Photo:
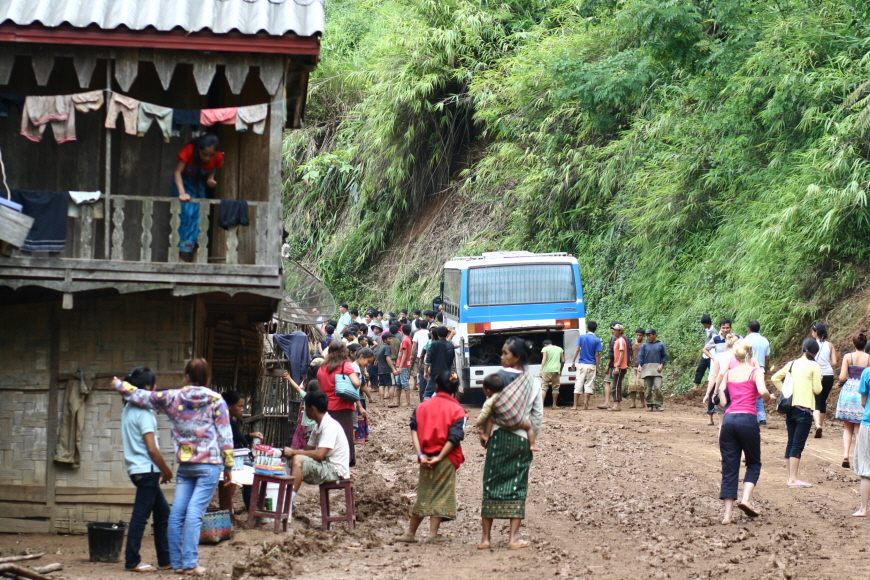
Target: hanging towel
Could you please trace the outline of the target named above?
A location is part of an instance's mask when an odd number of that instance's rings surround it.
[[[227,108],[205,109],[201,110],[200,124],[204,126],[211,126],[219,123],[235,125],[237,116],[237,107],[229,107]]]
[[[8,118],[10,111],[13,106],[18,108],[20,112],[23,111],[23,107],[25,100],[25,96],[7,92],[0,93],[0,118]]]
[[[56,140],[58,144],[76,140],[74,110],[71,95],[57,95],[55,96],[29,96],[25,99],[21,122],[21,134],[32,141],[38,142],[42,140],[46,126],[50,123]]]
[[[261,104],[257,105],[247,106],[237,108],[236,131],[247,131],[249,124],[252,128],[254,133],[261,135],[264,133],[268,109],[268,104]]]
[[[71,95],[75,110],[82,113],[86,113],[99,110],[103,106],[104,102],[103,90],[95,90]]]
[[[70,198],[68,192],[33,191],[12,189],[11,193],[13,201],[22,205],[22,213],[34,218],[34,223],[21,249],[32,252],[59,252],[65,249],[68,202]]]
[[[165,142],[169,142],[172,135],[172,131],[173,109],[149,103],[140,102],[139,109],[138,130],[138,134],[141,138],[146,134],[153,122],[156,122],[162,133]]]
[[[181,133],[181,127],[185,125],[191,126],[191,130],[195,136],[199,131],[199,127],[201,114],[201,110],[192,110],[174,109],[172,117],[172,135],[175,137],[180,137]]]
[[[125,133],[133,136],[137,135],[138,123],[139,101],[130,97],[116,93],[112,93],[107,112],[107,118],[105,124],[105,128],[115,129],[117,117],[120,112],[124,125]]]
[[[68,217],[80,217],[81,212],[79,206],[83,204],[90,204],[94,203],[100,199],[102,195],[101,191],[88,192],[70,191],[69,193],[70,199],[67,213]]]
[[[231,226],[249,226],[249,217],[247,201],[243,199],[239,200],[226,199],[222,199],[220,205],[220,213],[218,221],[218,225],[226,230]]]
[[[55,462],[71,464],[75,469],[79,468],[85,417],[85,402],[91,390],[88,381],[83,371],[79,369],[77,378],[67,383],[65,404],[63,410],[62,422],[56,447],[54,459]],[[93,384],[93,375],[89,381]]]
[[[273,335],[275,342],[282,350],[286,355],[290,363],[290,373],[296,383],[301,384],[302,379],[311,361],[311,357],[307,335],[301,331],[297,331],[290,334],[277,334]]]

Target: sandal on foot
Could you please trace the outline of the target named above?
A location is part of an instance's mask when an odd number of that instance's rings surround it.
[[[597,408],[602,410],[606,410],[609,409],[609,406],[605,405],[598,405]]]
[[[822,438],[822,426],[820,425],[816,425],[815,428],[815,433],[814,438]]]
[[[491,549],[491,544],[487,543],[480,543],[476,546],[478,550],[486,550]]]
[[[789,488],[809,488],[814,487],[810,483],[802,481],[792,485],[788,485]]]
[[[417,543],[417,539],[413,536],[407,534],[403,534],[394,537],[393,540],[397,542],[406,543]]]
[[[745,513],[748,517],[753,518],[758,517],[759,513],[750,506],[746,504],[742,503],[736,503],[736,507]]]
[[[188,569],[184,571],[184,574],[190,576],[201,576],[206,574],[207,569],[201,566],[198,566],[192,569]]]
[[[126,571],[140,573],[149,573],[154,572],[158,569],[149,564],[140,564],[133,568],[125,568]]]
[[[439,534],[434,537],[427,538],[426,543],[433,544],[441,544],[449,542],[451,540],[447,537]]]
[[[850,468],[850,462],[848,458],[844,458],[843,462],[842,463],[842,467],[847,469]]]
[[[522,540],[516,543],[514,543],[508,544],[508,548],[512,550],[515,550],[522,549],[530,547],[530,543],[526,541]]]

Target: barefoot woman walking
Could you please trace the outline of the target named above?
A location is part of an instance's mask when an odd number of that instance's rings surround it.
[[[482,509],[482,536],[478,549],[488,549],[491,545],[491,531],[494,519],[510,519],[510,530],[509,549],[527,548],[529,543],[518,538],[520,525],[525,516],[525,504],[528,488],[529,469],[533,456],[526,431],[522,429],[511,431],[493,426],[493,432],[486,446],[487,450],[484,471],[484,483]],[[543,406],[539,391],[526,367],[529,359],[529,350],[524,340],[511,336],[502,348],[501,363],[505,368],[499,372],[508,383],[513,380],[522,382],[526,395],[524,399],[524,418],[531,423],[535,433],[540,433],[543,414]]]

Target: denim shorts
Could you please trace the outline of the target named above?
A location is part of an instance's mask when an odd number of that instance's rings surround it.
[[[410,368],[402,368],[400,375],[396,376],[396,390],[403,390],[410,391]]]

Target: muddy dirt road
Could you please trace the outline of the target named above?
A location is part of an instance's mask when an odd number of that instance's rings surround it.
[[[782,420],[774,416],[762,431],[762,474],[754,499],[762,515],[752,522],[738,511],[733,525],[721,526],[717,429],[708,426],[700,408],[670,404],[661,414],[628,409],[621,412],[546,410],[540,451],[533,464],[523,536],[533,544],[529,550],[511,551],[506,548],[506,522],[495,524],[493,550],[476,550],[480,529],[478,518],[484,451],[470,434],[464,446],[468,462],[458,471],[459,518],[441,527],[452,541],[445,545],[396,545],[390,538],[403,530],[416,483],[416,465],[407,429],[408,410],[371,406],[373,439],[358,448],[358,511],[361,518],[356,532],[320,532],[317,490],[306,486],[298,499],[292,531],[280,537],[263,529],[239,532],[231,542],[201,548],[201,559],[211,578],[386,579],[433,580],[464,578],[505,578],[511,580],[590,577],[620,579],[673,578],[822,579],[865,578],[870,564],[870,521],[849,517],[857,505],[857,477],[841,466],[841,426],[830,421],[822,439],[810,439],[801,466],[801,478],[814,484],[812,489],[786,489],[784,453],[786,434]],[[119,565],[87,563],[87,541],[82,537],[0,535],[0,549],[7,554],[27,547],[48,552],[43,562],[64,562],[66,578],[107,579],[127,576]],[[154,559],[150,538],[145,539],[142,555],[147,563]],[[171,573],[159,573],[157,577],[177,577]]]

